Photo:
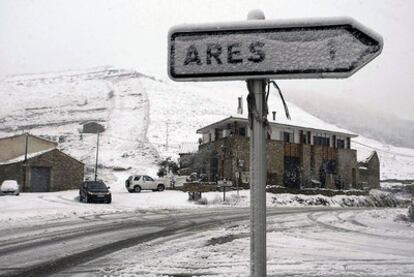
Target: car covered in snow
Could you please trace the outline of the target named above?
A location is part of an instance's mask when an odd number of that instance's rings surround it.
[[[79,200],[82,202],[90,203],[95,202],[104,203],[108,203],[108,204],[112,202],[112,196],[110,190],[109,192],[110,187],[107,187],[103,181],[85,181],[81,183],[81,184],[79,192]]]
[[[9,194],[18,196],[20,193],[19,185],[18,185],[17,181],[13,180],[7,180],[3,181],[1,186],[0,189],[1,194]]]
[[[167,179],[154,179],[151,177],[147,175],[131,175],[125,182],[125,186],[126,188],[130,193],[135,192],[141,192],[141,190],[163,191],[167,186],[168,188],[170,184]]]

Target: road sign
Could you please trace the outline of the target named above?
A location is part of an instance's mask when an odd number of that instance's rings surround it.
[[[266,130],[266,124],[263,118],[267,116],[265,90],[269,79],[326,78],[347,78],[381,53],[383,46],[382,38],[351,19],[332,19],[316,21],[265,21],[263,12],[254,9],[248,16],[251,21],[228,24],[188,25],[172,28],[169,33],[168,73],[171,79],[179,81],[247,80],[249,108],[248,114],[251,125],[250,148],[250,207],[251,211],[250,224],[250,276],[255,277],[266,277]]]
[[[102,125],[96,122],[89,122],[83,125],[83,133],[101,133],[105,131],[105,127]]]
[[[186,25],[173,27],[169,33],[169,52],[168,71],[171,78],[177,81],[240,80],[265,78],[278,79],[319,78],[347,78],[381,53],[383,45],[382,38],[350,18],[340,18],[315,21],[279,21],[255,20],[235,23],[200,25]]]

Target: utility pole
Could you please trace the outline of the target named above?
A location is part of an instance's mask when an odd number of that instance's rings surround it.
[[[169,144],[168,146],[169,142],[169,123],[167,120],[166,125],[166,150],[168,150]]]
[[[99,140],[100,132],[97,132],[97,140],[96,155],[95,170],[95,176],[94,180],[97,181],[98,167],[98,161],[99,145]]]
[[[28,146],[28,133],[25,133],[25,153],[23,167],[23,176],[22,180],[23,184],[22,183],[23,189],[21,190],[25,191],[26,186],[27,164]]]

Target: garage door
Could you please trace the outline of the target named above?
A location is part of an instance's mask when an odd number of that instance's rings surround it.
[[[31,170],[31,191],[34,192],[45,192],[49,191],[50,177],[50,168],[46,167],[32,167]]]

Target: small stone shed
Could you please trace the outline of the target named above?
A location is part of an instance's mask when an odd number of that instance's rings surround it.
[[[45,141],[41,147],[35,147],[38,152],[34,152],[33,148],[27,147],[32,151],[28,151],[27,154],[20,151],[14,151],[14,157],[7,155],[7,159],[0,159],[0,183],[6,180],[16,180],[21,186],[22,192],[44,192],[65,190],[72,189],[77,189],[84,178],[84,164],[81,162],[57,149],[55,143]],[[20,144],[29,141],[32,145],[36,142],[44,141],[44,139],[35,136],[30,135],[28,140],[15,137],[12,141],[19,145],[14,145],[14,149],[22,148]],[[0,140],[0,147],[3,141],[13,146],[10,139]]]
[[[378,154],[376,151],[372,151],[368,157],[363,161],[360,161],[358,164],[360,181],[362,186],[379,189],[380,187],[380,162]]]

